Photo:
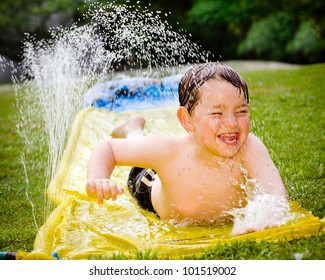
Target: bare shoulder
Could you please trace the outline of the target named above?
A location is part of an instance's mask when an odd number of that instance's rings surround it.
[[[258,144],[256,145],[260,144],[263,144],[260,138],[253,134],[254,133],[249,133],[248,138],[247,137],[248,144]]]
[[[264,188],[267,193],[281,196],[286,197],[286,192],[280,175],[278,170],[275,165],[269,153],[267,148],[259,138],[253,134],[249,134],[249,136],[243,148],[242,159],[242,164],[248,173],[248,177],[256,179]]]
[[[255,135],[251,133],[250,133],[241,151],[240,156],[243,166],[249,168],[249,167],[258,165],[258,163],[267,160],[265,161],[270,161],[270,156],[267,148],[262,141],[262,140]]]
[[[262,140],[255,135],[251,133],[249,133],[247,140],[243,148],[244,148],[245,154],[249,153],[251,155],[259,154],[260,156],[260,153],[267,153],[268,155],[268,151]]]

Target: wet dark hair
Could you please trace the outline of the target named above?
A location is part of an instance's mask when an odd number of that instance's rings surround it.
[[[198,93],[201,86],[207,81],[214,76],[217,75],[217,78],[226,81],[230,83],[234,86],[239,89],[240,94],[243,93],[248,104],[249,102],[249,98],[248,89],[247,85],[238,72],[237,72],[230,67],[222,64],[218,62],[207,62],[209,63],[200,64],[196,65],[187,71],[183,76],[180,82],[178,92],[179,96],[179,100],[180,106],[184,106],[188,111],[191,114],[200,97]]]

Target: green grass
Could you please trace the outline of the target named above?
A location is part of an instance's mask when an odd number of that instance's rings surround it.
[[[16,123],[19,116],[18,111],[14,106],[15,100],[13,90],[7,89],[9,87],[1,87],[6,89],[0,92],[0,176],[0,251],[11,251],[24,250],[28,251],[32,250],[35,237],[37,230],[33,218],[31,205],[26,198],[25,192],[26,188],[23,172],[23,168],[20,162],[20,154],[23,147],[22,142],[16,131]],[[39,221],[43,210],[43,199],[38,199],[43,197],[43,191],[34,189],[31,186],[30,193],[34,203]],[[42,181],[42,175],[36,173],[31,177]]]
[[[251,102],[252,131],[261,137],[271,152],[272,157],[279,169],[286,186],[290,199],[296,200],[306,209],[322,219],[325,215],[325,192],[324,175],[325,153],[325,111],[325,84],[323,80],[325,75],[325,64],[318,64],[291,70],[274,70],[250,72],[241,72],[249,85]],[[12,105],[15,101],[13,91],[9,89],[2,90],[0,85],[0,232],[0,251],[16,251],[20,250],[31,251],[37,230],[33,220],[31,205],[26,198],[23,171],[19,158],[23,146],[15,127],[18,116],[18,110]],[[283,240],[277,243],[264,241],[259,243],[252,241],[234,242],[230,244],[217,246],[214,250],[204,252],[200,259],[325,259],[325,235],[315,235],[310,237],[291,241]],[[42,223],[43,215],[43,190],[33,188],[33,182],[45,182],[41,167],[34,167],[38,169],[32,174],[29,194],[35,205],[35,211],[38,223]],[[139,259],[155,259],[156,255],[149,252],[140,253],[134,256]],[[125,256],[119,254],[115,258],[124,260]],[[190,256],[192,260],[198,256]]]

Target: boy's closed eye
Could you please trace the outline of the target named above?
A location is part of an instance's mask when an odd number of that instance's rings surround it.
[[[211,111],[209,114],[210,117],[214,119],[221,119],[223,116],[223,112],[221,111]]]
[[[247,114],[248,113],[248,109],[244,109],[236,111],[236,114]]]
[[[237,111],[236,109],[236,114],[243,115],[245,115],[249,113],[249,107],[247,106],[248,107],[244,106],[246,107],[240,107]]]
[[[221,111],[217,111],[215,112],[211,112],[210,115],[220,115],[220,117],[223,113]]]

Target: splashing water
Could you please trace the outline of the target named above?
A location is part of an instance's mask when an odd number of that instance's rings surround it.
[[[279,227],[294,218],[294,214],[289,212],[290,209],[289,204],[286,198],[266,193],[262,185],[261,185],[254,179],[248,179],[246,175],[246,183],[240,187],[247,193],[247,203],[245,207],[233,209],[230,213],[234,218],[233,219],[234,224],[232,231],[232,235],[238,235],[249,232],[259,231],[268,228]]]
[[[81,108],[80,96],[92,82],[97,82],[101,77],[95,74],[97,69],[104,68],[107,61],[99,61],[103,53],[103,48],[98,40],[94,43],[93,33],[87,28],[75,28],[65,32],[53,34],[52,40],[39,42],[34,44],[29,41],[25,43],[22,66],[23,73],[28,77],[21,86],[17,84],[16,96],[21,115],[21,119],[18,125],[18,130],[25,143],[25,148],[22,154],[22,161],[26,166],[26,182],[28,186],[29,172],[33,172],[35,161],[45,166],[45,186],[51,181],[58,168],[60,158],[63,152],[67,133],[76,114]],[[45,199],[45,218],[50,212],[53,206]],[[35,147],[39,148],[35,159],[27,160]],[[47,154],[47,160],[42,159],[43,154]],[[91,63],[87,63],[89,59],[93,59]]]
[[[117,6],[113,3],[105,4],[94,3],[90,5],[83,19],[88,23],[80,27],[76,24],[68,28],[58,28],[49,30],[50,39],[38,41],[32,36],[28,35],[24,43],[21,67],[22,74],[19,81],[15,79],[14,84],[17,106],[20,112],[20,119],[17,125],[17,130],[24,142],[24,149],[21,155],[21,161],[24,167],[26,191],[28,196],[29,187],[44,189],[44,220],[51,212],[54,206],[46,199],[46,188],[56,174],[62,156],[69,131],[73,120],[82,107],[82,101],[83,93],[91,86],[107,79],[117,69],[128,69],[136,73],[141,69],[141,76],[159,77],[170,72],[173,66],[187,62],[195,62],[208,61],[209,53],[190,41],[186,36],[173,31],[166,21],[162,21],[160,15],[138,6],[129,6],[125,5]],[[30,179],[36,170],[45,173],[45,182],[39,181],[31,183]]]

